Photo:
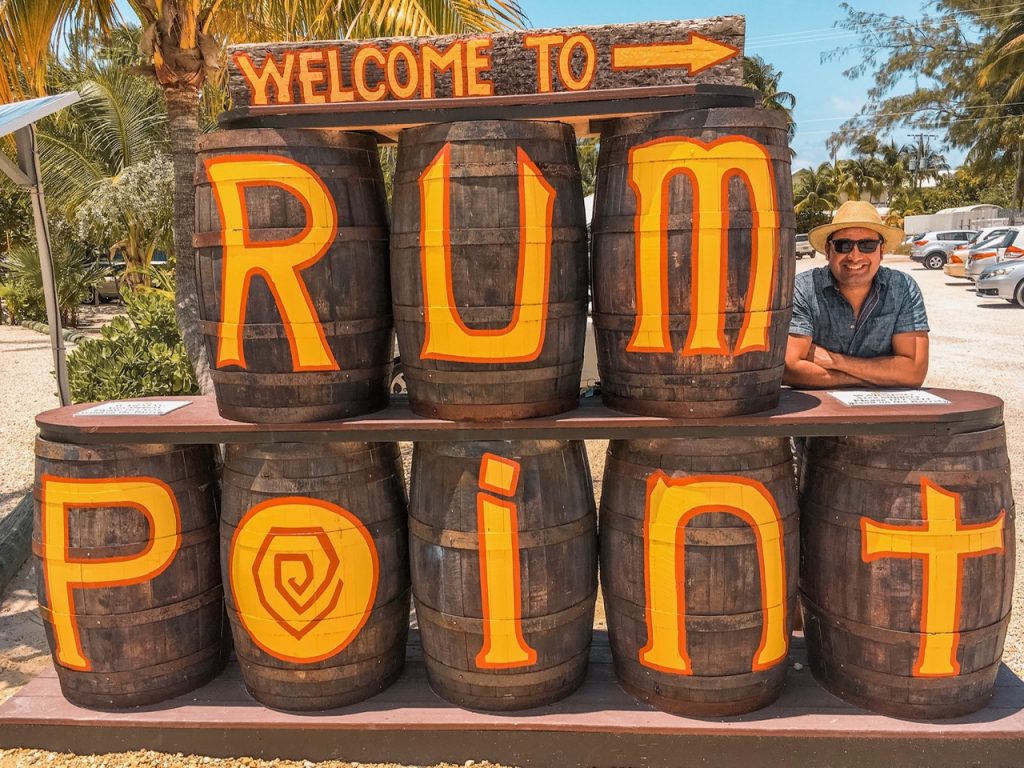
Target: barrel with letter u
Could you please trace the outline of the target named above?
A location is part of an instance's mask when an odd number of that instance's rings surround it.
[[[410,504],[410,547],[414,600],[429,683],[437,694],[457,705],[486,710],[517,710],[549,704],[568,695],[580,685],[587,669],[597,588],[596,514],[586,453],[581,441],[509,441],[452,443],[432,442],[415,443]]]
[[[832,693],[865,708],[896,716],[929,719],[961,716],[982,708],[992,696],[1010,615],[1015,559],[1014,510],[1004,429],[1000,427],[977,432],[935,437],[890,436],[814,438],[807,441],[801,505],[802,546],[800,588],[810,666],[815,678]]]
[[[300,711],[323,710],[358,702],[382,691],[396,679],[403,668],[409,624],[409,573],[406,515],[407,501],[397,443],[239,444],[227,446],[223,476],[222,561],[232,633],[245,687],[255,699],[272,708]]]
[[[713,417],[744,414],[772,408],[778,403],[790,315],[795,262],[790,159],[785,119],[780,113],[744,106],[716,106],[716,96],[694,96],[690,110],[609,121],[602,132],[593,225],[594,323],[602,396],[608,406],[637,414],[676,417]]]
[[[611,440],[605,471],[600,513],[601,579],[616,677],[624,689],[639,699],[665,711],[691,716],[720,716],[740,714],[766,706],[778,697],[783,684],[797,590],[798,516],[789,440],[777,438]]]
[[[101,709],[120,709],[153,704],[196,689],[218,674],[227,660],[227,635],[223,620],[223,592],[218,561],[216,478],[214,459],[210,446],[137,445],[85,446],[41,440],[36,441],[36,472],[33,547],[37,560],[39,606],[62,692],[71,703]]]
[[[222,417],[251,422],[319,421],[367,413],[387,406],[393,337],[388,270],[388,227],[384,184],[374,138],[351,132],[256,129],[218,131],[200,138],[197,161],[195,240],[200,311],[218,404]]]
[[[496,420],[550,415],[573,408],[577,402],[583,358],[588,288],[587,230],[573,128],[563,124],[522,121],[475,121],[410,128],[401,132],[394,189],[391,261],[395,322],[411,408],[421,415],[463,420]]]

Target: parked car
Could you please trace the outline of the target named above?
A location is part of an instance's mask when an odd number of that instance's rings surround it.
[[[987,227],[980,230],[972,240],[965,244],[954,248],[950,254],[948,260],[943,269],[948,276],[962,278],[967,278],[965,270],[968,256],[972,250],[978,249],[1005,234],[1010,229],[1006,225],[997,227]]]
[[[1024,256],[1024,228],[1013,227],[1009,229],[1001,236],[993,240],[989,240],[985,245],[971,250],[968,256],[965,268],[965,274],[970,279],[976,281],[985,267],[992,263]]]
[[[1018,262],[1007,261],[990,264],[981,272],[976,283],[976,294],[980,297],[999,297],[1024,308],[1024,259]]]
[[[815,249],[810,245],[807,234],[797,234],[795,237],[795,253],[798,260],[806,256],[813,259],[816,255]]]
[[[97,299],[101,302],[108,302],[115,299],[120,299],[120,293],[126,269],[126,262],[123,254],[119,251],[112,257],[103,257],[102,262],[108,267],[106,277],[94,287],[94,295],[91,300]],[[168,255],[163,251],[155,251],[149,265],[156,269],[164,269],[169,267]]]
[[[958,246],[966,243],[974,237],[977,230],[957,230],[929,231],[913,242],[910,255],[912,260],[922,263],[928,269],[941,269],[946,262],[951,251]]]

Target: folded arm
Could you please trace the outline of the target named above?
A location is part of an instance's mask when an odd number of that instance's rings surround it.
[[[864,385],[887,387],[919,387],[923,382],[928,370],[928,336],[926,332],[908,332],[894,335],[892,339],[893,354],[889,356],[862,358],[829,351],[812,343],[811,337],[790,335],[787,344],[786,367],[783,382],[791,386],[810,388],[841,387]]]

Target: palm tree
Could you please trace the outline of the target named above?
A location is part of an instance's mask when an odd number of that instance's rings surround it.
[[[866,159],[850,159],[837,162],[839,177],[837,184],[838,190],[845,195],[847,199],[860,199],[867,193],[871,202],[875,202],[884,190],[884,185],[881,179],[876,175],[877,165]]]
[[[405,0],[131,0],[124,1],[144,27],[142,49],[152,57],[150,71],[161,86],[167,111],[169,143],[174,169],[174,248],[180,255],[192,252],[194,201],[193,181],[196,141],[199,135],[200,93],[207,79],[221,70],[223,46],[227,41],[294,40],[355,36],[420,35],[491,31],[521,25],[525,17],[516,0],[443,0],[428,3]],[[54,41],[74,29],[91,33],[110,31],[119,19],[116,0],[9,0],[0,7],[0,97],[44,91],[46,69],[54,53]],[[205,347],[199,329],[199,313],[193,259],[179,258],[177,266],[176,313],[186,347],[204,391],[211,390]]]
[[[825,223],[830,215],[838,205],[838,192],[836,187],[835,168],[826,161],[815,168],[803,168],[794,175],[794,210],[799,215],[810,215],[812,223]]]
[[[782,73],[776,69],[759,56],[744,56],[743,63],[744,84],[759,91],[762,97],[761,106],[766,109],[781,111],[786,114],[789,139],[795,137],[796,127],[792,112],[795,107],[796,98],[794,94],[779,89]]]

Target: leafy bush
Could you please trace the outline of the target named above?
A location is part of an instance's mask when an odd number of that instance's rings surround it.
[[[175,321],[173,300],[161,291],[125,291],[123,298],[127,315],[114,318],[110,325],[101,330],[102,338],[83,341],[68,357],[69,380],[73,402],[81,402],[161,395],[185,395],[198,393],[198,387]]]

